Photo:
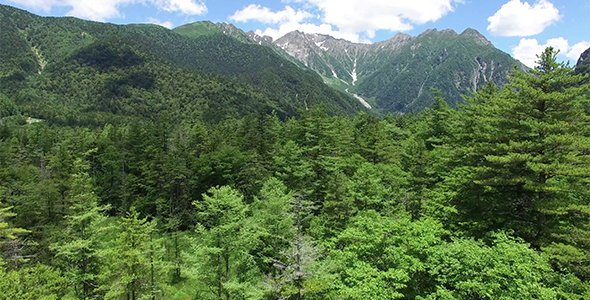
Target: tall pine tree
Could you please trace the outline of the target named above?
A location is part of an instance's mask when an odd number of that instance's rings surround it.
[[[590,199],[585,187],[590,169],[590,133],[589,118],[584,112],[581,99],[588,88],[588,84],[583,84],[584,76],[576,75],[570,67],[556,61],[557,52],[548,47],[539,57],[538,66],[529,73],[515,71],[510,77],[510,83],[500,91],[484,91],[476,95],[463,113],[462,129],[450,148],[454,151],[454,168],[445,181],[448,189],[457,191],[452,200],[459,212],[459,224],[468,224],[467,230],[479,236],[496,229],[511,230],[537,247],[548,247],[555,250],[554,258],[567,264],[574,261],[587,264],[590,252],[588,234],[564,235],[563,227],[587,228],[590,214]],[[579,256],[575,258],[556,249],[569,249],[570,254],[575,250]]]

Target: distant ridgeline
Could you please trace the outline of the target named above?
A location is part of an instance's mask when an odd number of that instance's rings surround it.
[[[315,71],[323,77],[325,82],[337,89],[366,100],[374,108],[382,113],[419,111],[433,104],[435,100],[430,88],[439,89],[448,103],[453,104],[462,101],[462,96],[473,92],[490,81],[503,86],[507,81],[506,74],[516,68],[526,70],[525,66],[507,54],[496,48],[482,35],[474,29],[467,29],[459,35],[452,30],[428,30],[416,37],[400,33],[388,40],[372,44],[359,44],[325,35],[305,33],[294,31],[274,41],[271,37],[258,35],[253,32],[246,33],[227,23],[198,22],[179,27],[173,30],[179,33],[191,37],[223,34],[237,38],[243,41],[268,46],[287,59],[296,60],[300,65]]]
[[[299,110],[321,104],[330,114],[353,115],[364,108],[357,100],[324,84],[322,78],[312,71],[303,69],[282,57],[267,47],[261,47],[232,36],[216,35],[203,35],[187,37],[157,25],[116,25],[86,21],[74,18],[41,17],[4,5],[0,5],[0,96],[3,111],[18,110],[26,115],[59,123],[75,124],[102,123],[128,117],[154,119],[165,117],[174,119],[178,117],[216,121],[228,116],[236,117],[257,112],[276,112],[281,118],[297,115]],[[1,112],[7,116],[10,112]]]
[[[523,70],[524,66],[509,55],[497,49],[484,37],[473,29],[468,29],[458,35],[452,30],[439,31],[435,30],[428,30],[416,37],[399,33],[389,40],[373,44],[356,44],[326,36],[295,33],[290,34],[276,41],[277,45],[290,53],[306,53],[298,57],[308,66],[329,79],[327,80],[367,99],[384,112],[400,112],[419,111],[433,104],[434,99],[430,88],[438,88],[449,104],[460,102],[463,95],[476,91],[480,87],[491,81],[499,85],[507,83],[506,74],[516,67]]]
[[[492,81],[500,86],[506,83],[506,74],[514,68],[525,69],[523,65],[495,47],[477,31],[469,28],[459,35],[451,30],[429,30],[416,37],[399,33],[389,40],[373,44],[358,44],[324,35],[292,32],[277,40],[250,32],[246,33],[232,25],[225,23],[197,22],[170,30],[154,25],[116,25],[85,21],[73,18],[52,18],[36,16],[25,11],[2,5],[0,9],[0,47],[0,92],[7,111],[16,109],[33,117],[71,124],[101,123],[127,117],[154,118],[166,117],[173,118],[181,117],[217,121],[227,116],[239,116],[256,112],[276,112],[281,118],[297,115],[299,110],[321,104],[329,114],[351,115],[368,108],[378,114],[419,111],[434,104],[433,88],[438,89],[450,105],[460,102],[463,96]]]

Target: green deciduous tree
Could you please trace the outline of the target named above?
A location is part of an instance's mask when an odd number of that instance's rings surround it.
[[[140,218],[139,213],[132,207],[125,217],[121,218],[120,230],[113,244],[102,253],[108,258],[106,269],[101,273],[104,283],[102,287],[105,291],[105,299],[125,299],[136,300],[142,297],[159,298],[165,280],[167,268],[160,258],[160,248],[153,238],[154,233],[154,222],[147,222],[147,217]]]
[[[258,244],[258,239],[251,225],[246,222],[247,207],[243,200],[243,196],[237,191],[227,186],[211,188],[207,194],[203,194],[203,200],[199,202],[194,202],[200,222],[197,227],[197,232],[199,236],[193,257],[196,264],[196,271],[206,287],[197,292],[200,298],[207,299],[225,299],[256,298],[261,296],[261,292],[255,289],[256,281],[260,279],[254,258],[250,252]]]
[[[444,234],[441,224],[431,220],[411,222],[411,217],[403,212],[392,217],[385,217],[371,209],[361,213],[351,221],[350,226],[335,238],[329,257],[335,268],[337,278],[332,285],[332,298],[357,299],[401,299],[405,297],[410,298],[428,287],[428,277],[425,273],[425,259],[431,252],[432,247],[441,243],[441,238]]]
[[[503,233],[492,235],[493,240],[491,245],[471,239],[459,239],[435,246],[425,262],[425,266],[431,280],[429,288],[421,292],[423,299],[571,299],[582,299],[579,293],[584,291],[579,281],[570,279],[552,270],[548,257],[530,248],[529,245],[509,237]]]

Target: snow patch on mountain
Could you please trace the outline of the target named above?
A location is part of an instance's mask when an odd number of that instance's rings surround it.
[[[353,69],[351,73],[350,74],[352,78],[352,85],[355,85],[355,83],[357,80],[357,69],[356,71],[357,65],[357,60],[355,57],[354,62]]]
[[[372,109],[372,106],[364,99],[360,96],[356,94],[352,93],[351,94],[347,88],[345,91],[350,94],[355,98],[364,106],[369,109]]]

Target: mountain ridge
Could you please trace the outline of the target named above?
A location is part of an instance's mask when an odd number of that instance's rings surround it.
[[[330,114],[353,115],[365,108],[352,97],[326,86],[319,75],[312,71],[300,68],[271,49],[252,43],[243,43],[249,38],[238,29],[229,25],[218,27],[209,25],[199,28],[208,32],[192,39],[163,27],[151,24],[114,25],[71,18],[42,17],[5,5],[0,5],[0,46],[0,92],[20,107],[21,111],[35,117],[66,123],[75,116],[96,120],[91,114],[107,115],[107,120],[117,115],[145,118],[157,118],[167,112],[175,117],[202,118],[213,121],[221,120],[226,116],[241,116],[259,111],[270,112],[275,111],[279,117],[285,118],[298,115],[299,111],[315,105],[323,105]],[[242,41],[228,34],[245,37]],[[222,34],[214,34],[217,29]]]
[[[577,61],[575,68],[575,72],[578,74],[590,74],[590,58],[589,60],[590,54],[590,47],[583,52],[581,54]]]
[[[370,100],[371,104],[386,113],[418,111],[434,103],[434,96],[429,92],[431,88],[439,89],[449,104],[453,105],[462,101],[462,97],[490,82],[501,86],[507,82],[507,75],[515,66],[519,69],[526,70],[524,66],[509,55],[495,48],[491,42],[475,29],[468,28],[459,34],[451,29],[429,29],[414,37],[399,32],[390,39],[372,44],[355,43],[325,35],[290,32],[272,43],[302,62],[308,67],[323,76],[326,82],[338,89],[348,92],[354,96]]]
[[[262,94],[288,115],[296,115],[298,110],[322,102],[332,111],[350,114],[364,107],[371,108],[378,114],[417,112],[435,103],[432,88],[438,89],[449,104],[453,105],[461,102],[464,96],[491,82],[501,86],[507,82],[507,73],[515,68],[526,70],[524,66],[505,53],[497,49],[481,34],[470,27],[459,34],[451,29],[440,30],[430,29],[414,37],[404,33],[398,33],[387,40],[371,44],[354,43],[322,34],[311,34],[295,31],[275,40],[267,36],[260,36],[253,32],[245,32],[229,23],[195,22],[169,30],[161,26],[144,24],[124,25],[107,24],[70,18],[45,18],[5,6],[0,6],[3,13],[4,34],[7,39],[15,41],[10,47],[12,58],[0,53],[0,58],[6,62],[1,68],[20,69],[24,77],[42,72],[58,58],[69,57],[95,43],[98,48],[89,49],[102,56],[108,48],[99,48],[101,43],[126,45],[132,53],[142,53],[140,57],[147,55],[191,72],[208,73],[233,77],[259,88]],[[41,23],[49,24],[54,32],[48,32]],[[12,21],[22,25],[15,29]],[[116,55],[125,55],[125,49],[117,49],[123,51]],[[33,26],[21,24],[37,24]]]
[[[429,29],[414,37],[404,33],[398,33],[389,39],[371,44],[356,43],[322,34],[312,34],[299,31],[292,31],[275,40],[268,36],[262,36],[252,32],[240,32],[240,38],[249,37],[247,43],[269,47],[278,54],[302,68],[312,70],[322,76],[324,82],[333,88],[346,93],[359,100],[365,107],[374,109],[378,114],[416,112],[434,104],[434,95],[431,91],[432,88],[440,90],[442,95],[450,105],[461,103],[464,97],[491,82],[500,86],[506,84],[508,73],[516,68],[523,71],[527,70],[526,66],[495,47],[486,37],[473,28],[467,28],[459,34],[451,29],[438,30],[435,28]],[[222,27],[219,22],[216,27]]]

